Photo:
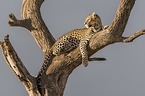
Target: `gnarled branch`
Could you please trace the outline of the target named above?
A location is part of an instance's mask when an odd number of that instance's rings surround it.
[[[23,27],[29,30],[34,30],[35,29],[31,24],[31,20],[29,19],[19,20],[16,18],[14,14],[10,13],[9,15],[10,21],[8,21],[8,24],[11,26],[16,26]]]
[[[3,55],[8,65],[11,69],[15,75],[19,80],[20,81],[22,82],[29,94],[39,94],[37,89],[36,82],[35,78],[32,76],[30,74],[20,59],[17,54],[10,42],[9,39],[9,35],[8,35],[6,36],[5,37],[4,42],[0,42],[0,47],[1,45]]]
[[[46,26],[41,16],[40,10],[41,4],[42,4],[44,0],[23,0],[23,2],[21,12],[21,19],[19,20],[13,15],[15,14],[11,14],[9,15],[10,21],[8,22],[10,25],[11,26],[18,26],[23,27],[29,30],[32,35],[37,43],[44,53],[46,53],[54,43],[55,41],[54,37],[52,35]]]

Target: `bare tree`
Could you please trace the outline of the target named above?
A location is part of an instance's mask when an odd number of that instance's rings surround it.
[[[23,2],[21,12],[21,19],[19,20],[16,18],[14,14],[9,14],[10,21],[8,23],[12,26],[18,26],[26,28],[32,35],[39,46],[46,55],[48,51],[55,42],[54,38],[46,26],[41,16],[40,10],[41,4],[45,1],[43,0],[23,0]],[[90,52],[88,53],[89,57],[101,49],[110,44],[112,44],[118,42],[122,42],[126,43],[131,42],[136,38],[145,33],[145,30],[141,30],[129,37],[123,37],[122,35],[126,26],[131,11],[135,3],[135,0],[121,0],[120,4],[117,11],[114,19],[111,25],[105,30],[94,35],[89,42],[89,45],[88,45]],[[55,56],[52,60],[52,61],[50,65],[47,69],[46,71],[46,75],[42,78],[44,85],[45,92],[44,96],[63,96],[63,94],[67,80],[72,71],[76,68],[81,64],[81,55],[78,47],[74,50],[70,52],[68,57],[64,56],[65,55]],[[29,95],[30,96],[42,96],[39,91],[37,87],[37,84],[36,77],[31,76],[30,74],[18,56],[16,52],[11,44],[9,40],[9,35],[5,35],[4,42],[1,41],[0,44],[2,49],[3,55],[7,63],[11,69],[18,79],[22,82],[26,89]]]

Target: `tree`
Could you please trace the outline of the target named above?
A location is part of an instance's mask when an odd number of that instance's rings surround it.
[[[9,16],[11,20],[9,23],[12,26],[20,26],[25,28],[28,29],[44,53],[47,53],[48,49],[52,46],[55,41],[55,40],[45,25],[41,17],[40,11],[40,7],[43,2],[43,0],[29,0],[25,1],[26,0],[23,1],[22,14],[22,20],[18,20],[14,15],[15,14],[10,14]],[[90,56],[99,50],[108,45],[111,44],[118,42],[130,42],[137,37],[143,34],[145,30],[142,30],[137,32],[131,36],[129,37],[122,37],[122,35],[126,26],[131,10],[135,2],[135,0],[121,0],[120,5],[120,6],[112,23],[108,29],[104,31],[103,31],[99,34],[94,35],[92,39],[91,38],[89,47],[91,48],[89,55]],[[47,91],[51,96],[61,96],[63,93],[65,86],[68,77],[75,68],[81,64],[81,57],[79,52],[79,48],[77,48],[77,49],[71,52],[70,53],[72,57],[70,58],[64,58],[64,56],[57,56],[56,55],[55,60],[61,61],[60,62],[56,64],[60,66],[54,66],[55,62],[51,64],[51,65],[47,70],[48,74],[49,74],[47,78],[46,84],[48,84],[48,90],[47,88],[46,93],[47,95]],[[3,51],[3,55],[12,70],[21,82],[23,83],[27,90],[29,94],[39,94],[38,90],[37,90],[35,77],[31,76],[19,58],[17,54],[11,44],[9,40],[9,36],[7,35],[4,42],[1,42],[1,47]],[[54,85],[50,86],[50,85],[54,83]],[[57,81],[58,82],[53,82],[53,81]],[[27,6],[27,4],[29,5],[31,6]],[[51,82],[51,84],[47,83]]]

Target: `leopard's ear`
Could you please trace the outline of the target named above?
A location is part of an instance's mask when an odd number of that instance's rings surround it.
[[[95,11],[94,13],[93,11],[93,15],[96,15]]]
[[[92,15],[93,17],[94,18],[100,18],[94,11]]]
[[[97,17],[97,15],[94,11],[92,15],[94,16],[92,17]]]

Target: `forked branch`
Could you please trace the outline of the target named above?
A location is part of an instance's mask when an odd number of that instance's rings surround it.
[[[54,37],[52,35],[45,24],[41,16],[40,10],[41,4],[42,4],[44,0],[23,0],[23,2],[21,12],[21,19],[19,20],[13,15],[15,14],[11,14],[9,15],[10,21],[8,23],[12,26],[18,26],[23,27],[29,30],[29,31],[32,35],[37,43],[44,53],[46,53],[54,43],[55,41]]]
[[[14,14],[10,13],[9,15],[10,21],[8,21],[8,24],[11,26],[16,26],[23,27],[29,30],[34,30],[35,28],[34,29],[32,25],[31,24],[31,20],[30,19],[18,20],[15,16]]]

